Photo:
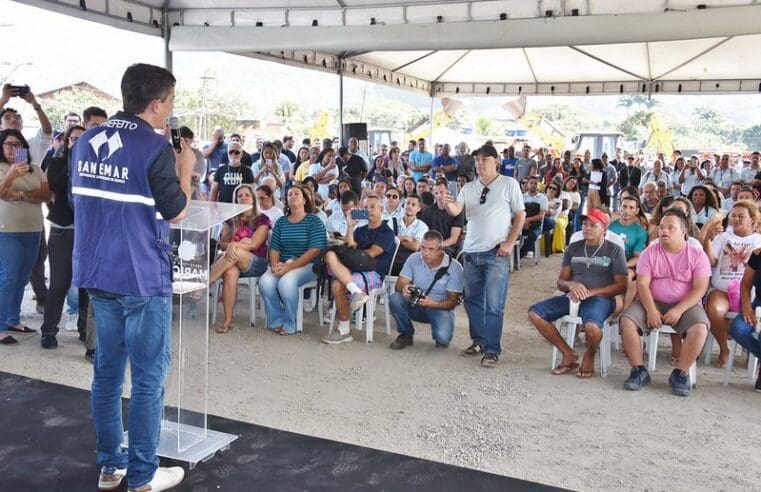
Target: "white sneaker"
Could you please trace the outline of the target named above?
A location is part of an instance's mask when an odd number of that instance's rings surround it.
[[[65,326],[65,331],[77,331],[78,329],[77,322],[78,324],[78,314],[68,314],[67,316],[67,320]]]
[[[114,490],[118,488],[126,475],[127,469],[121,469],[113,467],[108,467],[104,466],[101,470],[98,483],[98,489],[106,491],[110,490]]]
[[[184,468],[177,466],[175,467],[158,467],[152,480],[147,484],[135,489],[131,488],[128,490],[131,492],[156,492],[168,490],[180,484],[184,477]]]
[[[534,258],[534,252],[532,251],[528,251],[526,254],[526,258],[530,259]]]

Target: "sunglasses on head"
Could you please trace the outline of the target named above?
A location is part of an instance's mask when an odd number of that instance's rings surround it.
[[[481,204],[481,205],[485,203],[487,195],[490,190],[488,187],[485,187],[482,192],[479,200],[479,204]]]
[[[228,153],[232,155],[240,155],[241,153],[241,151],[237,150],[230,150]]]

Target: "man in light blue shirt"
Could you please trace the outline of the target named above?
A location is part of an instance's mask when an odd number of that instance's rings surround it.
[[[390,298],[390,311],[396,322],[399,334],[397,338],[389,347],[394,350],[399,350],[413,344],[414,328],[412,321],[431,324],[432,336],[437,348],[447,348],[452,339],[454,328],[454,311],[463,292],[463,271],[461,265],[444,252],[442,235],[437,231],[429,231],[424,234],[420,252],[412,254],[405,263],[396,284],[396,291]],[[411,294],[416,286],[424,295],[418,299]]]
[[[412,173],[413,179],[417,182],[422,178],[424,173],[429,171],[433,160],[433,156],[430,152],[426,151],[426,142],[424,138],[420,138],[418,141],[418,149],[410,153],[408,166]]]

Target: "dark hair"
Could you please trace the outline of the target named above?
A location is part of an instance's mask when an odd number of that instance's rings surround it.
[[[189,127],[185,126],[181,126],[179,129],[179,133],[181,138],[194,139],[194,134],[192,130]]]
[[[591,163],[592,165],[592,169],[600,170],[604,170],[604,165],[602,160],[598,158],[594,158],[596,159],[592,159]]]
[[[12,112],[16,114],[20,117],[20,116],[19,112],[15,109],[11,107],[6,107],[1,109],[0,110],[0,118],[1,120],[4,115],[4,114],[8,112]]]
[[[307,187],[307,183],[312,183],[315,191],[319,188],[319,186],[315,178],[311,176],[307,176],[301,181],[301,185],[305,187]]]
[[[161,67],[139,63],[127,68],[121,80],[121,88],[124,111],[133,114],[143,113],[151,102],[158,99],[164,102],[177,81],[172,73]]]
[[[688,220],[686,214],[680,209],[673,209],[673,208],[666,211],[663,215],[661,220],[666,217],[671,216],[677,217],[682,225],[683,229],[688,229]]]
[[[60,154],[64,159],[68,159],[69,151],[70,153],[69,140],[72,132],[76,130],[85,131],[84,127],[80,125],[73,125],[68,129],[64,132],[63,139],[61,154]]]
[[[560,191],[566,191],[568,181],[572,179],[575,181],[575,187],[570,191],[577,192],[579,191],[579,186],[578,179],[576,176],[570,176],[564,180],[562,190]]]
[[[272,198],[274,193],[272,189],[269,186],[265,185],[261,185],[256,188],[256,191],[260,191],[264,193],[267,197]]]
[[[84,110],[82,115],[82,119],[85,123],[89,121],[92,117],[97,116],[102,117],[107,119],[108,117],[106,111],[99,107],[95,106],[90,106]]]
[[[630,185],[625,187],[619,191],[619,196],[621,196],[625,193],[632,196],[637,197],[641,196],[640,195],[638,189],[635,187]]]
[[[337,183],[337,187],[342,183],[344,183],[348,185],[350,190],[351,188],[352,190],[352,185],[351,181],[347,178],[341,178]]]
[[[304,209],[306,213],[312,213],[315,211],[313,199],[311,191],[300,184],[294,184],[289,188],[289,192],[295,189],[301,192],[305,202]],[[291,213],[290,207],[286,198],[286,202],[284,206],[284,215],[289,216]]]
[[[418,201],[418,205],[422,207],[422,200],[420,196],[416,194],[411,194],[406,197],[407,200],[411,199],[415,199]]]
[[[358,196],[357,195],[354,191],[350,190],[342,193],[340,198],[341,204],[347,204],[352,203],[357,204],[359,200]]]
[[[720,207],[717,203],[717,198],[715,194],[712,190],[707,187],[703,185],[695,185],[691,190],[688,196],[689,201],[694,204],[693,197],[695,190],[702,190],[706,196],[706,201],[705,206],[713,208],[718,211]]]
[[[243,139],[241,135],[237,133],[232,133],[229,137],[231,141],[232,139],[232,138],[236,137],[242,140],[244,140]]]
[[[7,139],[12,136],[16,138],[21,141],[23,148],[29,150],[29,145],[27,141],[23,135],[19,130],[13,129],[7,129],[0,132],[0,148],[4,144]],[[10,164],[5,157],[5,153],[0,150],[0,162],[5,162]],[[27,161],[30,163],[32,162],[32,157],[30,154]]]
[[[328,148],[323,150],[317,155],[316,162],[322,164],[325,155],[331,152],[334,152],[332,148]]]
[[[441,244],[444,240],[443,236],[439,231],[433,230],[429,230],[424,234],[422,239],[425,241],[435,241]]]
[[[80,116],[78,113],[74,112],[70,112],[64,115],[64,120],[70,116],[74,116],[77,117],[78,120],[80,120]]]
[[[310,150],[307,146],[303,146],[298,149],[298,150],[296,154],[296,159],[295,166],[297,166],[306,161],[301,161],[299,156],[302,149],[307,151],[307,160],[309,160]]]
[[[350,153],[347,147],[343,146],[339,147],[337,155],[340,157],[348,153]]]

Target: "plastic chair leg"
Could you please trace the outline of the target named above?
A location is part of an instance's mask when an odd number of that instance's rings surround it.
[[[713,346],[714,338],[713,334],[709,331],[704,347],[703,351],[704,359],[704,365],[710,365],[711,363],[712,352]]]
[[[648,336],[648,371],[653,372],[656,366],[656,360],[659,334],[658,330],[652,330]]]

